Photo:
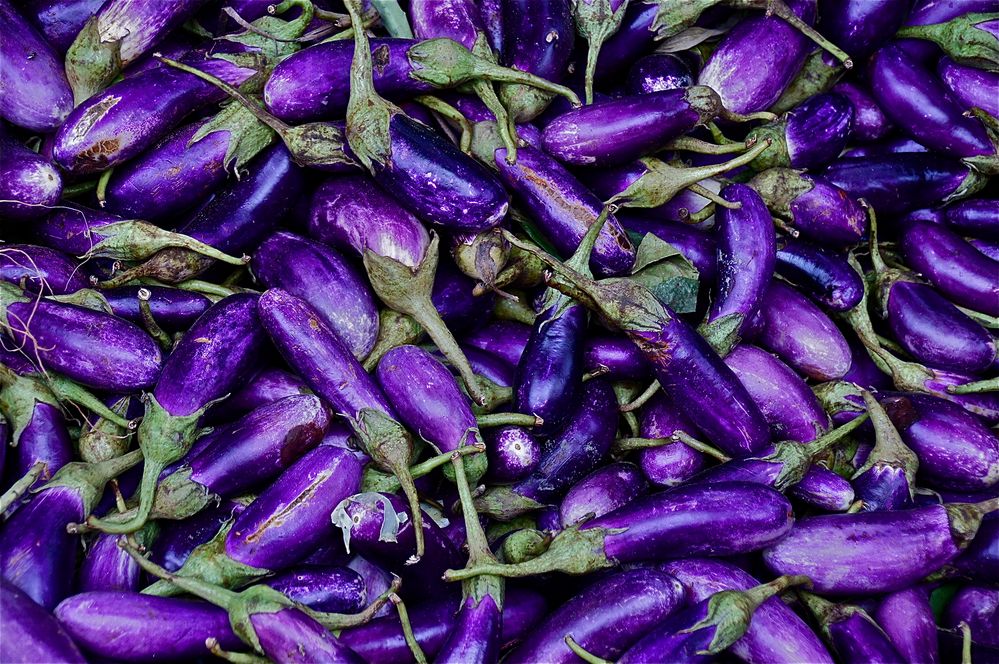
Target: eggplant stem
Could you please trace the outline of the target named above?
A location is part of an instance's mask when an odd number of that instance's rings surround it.
[[[680,213],[681,219],[683,223],[693,225],[702,223],[713,216],[716,211],[716,204],[710,203],[696,212],[692,213],[686,208],[681,208]]]
[[[742,145],[742,143],[731,139],[724,135],[722,131],[715,122],[709,122],[704,125],[706,127],[717,144],[733,144]]]
[[[168,464],[148,458],[144,460],[143,472],[139,492],[139,502],[134,517],[127,521],[118,523],[92,516],[87,516],[86,523],[91,529],[113,534],[126,534],[134,532],[142,528],[148,520],[152,510],[159,477]]]
[[[46,470],[47,464],[42,461],[38,461],[19,479],[4,493],[0,497],[0,517],[30,489]]]
[[[700,196],[707,199],[716,205],[729,209],[738,209],[742,207],[741,202],[735,201],[729,201],[723,198],[718,194],[703,186],[697,183],[688,185],[687,189]]]
[[[404,602],[397,594],[393,593],[390,598],[397,611],[404,636],[406,642],[414,659],[417,664],[427,664],[428,661],[413,632],[407,609]]]
[[[712,457],[723,463],[730,460],[732,458],[715,448],[691,436],[685,432],[680,430],[676,430],[671,434],[670,438],[687,446],[695,450]]]
[[[223,650],[217,639],[213,637],[205,640],[206,646],[213,655],[225,661],[231,662],[234,664],[269,664],[271,660],[265,657],[250,653],[242,653]]]
[[[401,587],[401,579],[397,576],[393,576],[390,587],[376,598],[361,611],[353,614],[328,613],[315,611],[303,607],[306,613],[330,631],[340,630],[358,626],[370,622],[386,603],[391,602],[391,597],[397,593]]]
[[[106,205],[106,192],[109,181],[115,169],[111,168],[101,173],[96,182],[95,194],[100,208],[104,208]]]
[[[432,95],[421,95],[413,99],[417,102],[429,109],[454,122],[459,126],[461,133],[459,144],[459,148],[464,154],[471,154],[472,130],[472,123],[455,107]]]
[[[595,72],[600,52],[602,48],[602,40],[592,36],[588,41],[587,55],[585,69],[584,82],[585,102],[587,106],[593,103],[593,90],[594,86]]]
[[[737,153],[742,152],[751,147],[743,143],[732,141],[728,141],[722,144],[711,143],[700,139],[685,136],[673,140],[666,149],[678,150],[703,154],[711,154],[716,155]]]
[[[613,664],[613,662],[599,657],[590,652],[577,643],[571,635],[565,635],[564,640],[569,649],[581,659],[588,664]]]
[[[453,451],[442,453],[410,467],[410,474],[414,479],[422,477],[439,468],[446,465],[452,461],[454,455],[465,456],[485,452],[485,446],[480,443],[472,445],[465,445]],[[378,491],[393,492],[399,489],[398,480],[393,474],[385,477],[378,486]]]
[[[533,414],[529,414],[512,412],[504,412],[502,413],[490,413],[477,416],[476,420],[479,428],[493,428],[503,426],[511,426],[534,427],[541,426],[545,423],[542,417]]]
[[[485,533],[482,528],[475,506],[464,465],[463,456],[455,454],[452,458],[456,485],[458,492],[466,529],[466,540],[469,551],[469,566],[473,567],[481,564],[495,564],[496,560],[493,556]]]
[[[164,331],[154,318],[149,301],[152,293],[144,287],[140,287],[137,296],[141,318],[146,329],[149,333],[157,342],[163,350],[170,350],[173,345],[173,341],[169,334]]]
[[[541,77],[522,71],[501,66],[487,60],[479,56],[474,56],[474,66],[473,70],[477,78],[483,78],[502,83],[516,83],[525,85],[567,98],[573,106],[577,107],[581,105],[578,95],[569,88],[562,85],[553,83]]]
[[[831,429],[812,441],[805,443],[805,447],[809,456],[814,458],[830,448],[839,442],[847,435],[855,430],[870,418],[870,412],[864,412],[856,417],[852,420],[838,427]]]
[[[507,110],[499,99],[490,81],[478,80],[472,83],[472,88],[494,116],[501,139],[507,151],[506,160],[508,164],[515,164],[517,159],[518,138]]]
[[[657,380],[653,380],[651,384],[637,397],[629,403],[621,404],[619,410],[622,412],[630,412],[639,409],[649,401],[660,389],[661,385]]]
[[[179,576],[154,563],[141,553],[125,538],[120,538],[117,544],[129,554],[144,571],[204,600],[221,607],[227,610],[232,601],[238,596],[237,592],[221,587],[198,578]]]
[[[951,394],[971,394],[987,392],[994,392],[999,391],[999,377],[991,378],[971,382],[960,385],[951,385],[947,387],[947,392]]]
[[[845,52],[822,35],[793,12],[783,0],[765,0],[767,15],[775,15],[782,19],[816,44],[828,52],[841,62],[846,69],[853,68],[852,58]]]
[[[961,659],[961,664],[972,664],[972,632],[970,627],[967,622],[961,621],[958,626],[961,633],[962,640]]]

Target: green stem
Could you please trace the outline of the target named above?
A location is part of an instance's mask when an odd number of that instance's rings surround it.
[[[947,387],[947,392],[953,394],[970,394],[988,392],[994,392],[999,391],[999,377],[990,378],[967,383],[960,385],[952,385]]]
[[[95,195],[101,208],[105,207],[106,203],[106,190],[110,179],[115,168],[110,168],[99,175],[96,184]]]
[[[631,402],[620,405],[619,410],[622,412],[630,412],[639,409],[649,401],[659,390],[661,386],[658,380],[653,380],[651,384],[637,397]]]
[[[553,83],[541,77],[515,69],[504,67],[476,55],[474,60],[473,69],[476,78],[484,78],[495,82],[506,83],[517,83],[529,86],[567,98],[573,106],[581,106],[579,98],[571,89],[565,86]]]
[[[825,433],[821,436],[810,442],[804,445],[807,450],[807,454],[813,458],[834,446],[849,434],[855,430],[868,420],[870,416],[869,412],[865,412],[848,422]]]
[[[678,150],[703,154],[712,154],[716,155],[738,153],[745,151],[749,147],[743,143],[731,141],[727,141],[721,144],[716,144],[691,137],[684,137],[676,138],[668,145],[666,149]]]
[[[242,653],[223,650],[217,639],[213,637],[205,640],[206,646],[213,655],[225,661],[235,664],[270,664],[271,660],[265,657],[250,653]]]
[[[472,83],[472,88],[495,117],[500,137],[507,151],[506,161],[510,164],[516,163],[517,155],[517,140],[509,114],[499,99],[490,81],[479,80]]]
[[[383,25],[391,37],[399,38],[412,39],[414,35],[405,13],[401,8],[398,0],[371,0],[371,5],[379,15]]]
[[[30,489],[46,470],[46,465],[43,461],[38,461],[0,497],[0,515],[2,515]]]
[[[140,313],[143,323],[146,329],[150,334],[164,350],[170,350],[173,345],[173,341],[169,334],[164,331],[156,321],[153,315],[149,301],[152,293],[146,288],[140,288],[137,295]]]
[[[710,203],[703,208],[695,213],[691,213],[687,208],[681,208],[680,213],[681,219],[684,223],[693,225],[702,223],[714,215],[716,210],[716,206],[714,203]]]
[[[729,201],[723,198],[718,194],[711,190],[697,183],[688,185],[687,189],[696,194],[708,200],[715,205],[730,209],[738,209],[742,206],[740,202]]]
[[[413,99],[418,103],[448,119],[457,124],[460,130],[459,149],[466,154],[471,154],[472,130],[473,132],[472,124],[457,108],[432,95],[421,95]]]
[[[764,5],[768,15],[773,14],[782,19],[829,53],[842,62],[843,66],[848,69],[852,68],[853,62],[849,55],[823,36],[794,13],[783,0],[749,0],[749,3],[757,6]],[[737,5],[744,4],[744,1],[733,3]]]
[[[427,664],[427,659],[414,634],[405,604],[398,595],[393,594],[390,598],[395,607],[399,617],[405,640],[413,656],[414,661],[418,664]]]
[[[566,644],[574,654],[588,664],[613,664],[612,661],[603,659],[591,653],[578,644],[571,635],[567,635],[563,638]]]
[[[179,576],[154,563],[144,556],[124,539],[120,539],[119,543],[144,571],[204,600],[227,610],[238,596],[237,592],[209,583],[198,578]]]
[[[485,452],[484,445],[477,444],[463,446],[453,451],[436,455],[420,463],[410,467],[410,474],[414,479],[422,477],[451,462],[454,455],[465,456]],[[370,489],[380,492],[394,492],[400,488],[398,480],[394,475],[379,475],[378,487]]]
[[[390,587],[369,604],[364,610],[354,614],[346,614],[319,612],[306,609],[306,613],[330,631],[337,631],[361,625],[371,621],[381,609],[399,590],[401,586],[401,579],[397,576],[393,576]]]
[[[66,199],[70,199],[92,191],[96,188],[98,180],[87,180],[81,182],[65,185],[62,190],[62,197]]]
[[[972,664],[972,632],[970,627],[967,622],[961,621],[958,626],[962,637],[961,664]]]
[[[732,459],[731,458],[715,448],[693,437],[681,430],[673,431],[671,438],[686,445],[691,448],[714,458],[723,463]]]
[[[477,416],[476,420],[479,428],[493,428],[503,426],[511,426],[534,427],[543,425],[544,421],[540,416],[520,413],[506,412],[500,413],[490,413]]]

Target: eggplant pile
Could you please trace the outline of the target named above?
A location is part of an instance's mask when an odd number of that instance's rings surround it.
[[[999,662],[999,12],[991,0],[0,0],[0,663],[200,661],[379,664],[524,664],[726,662],[757,664]]]

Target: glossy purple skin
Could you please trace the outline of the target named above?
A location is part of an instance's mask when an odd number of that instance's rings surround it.
[[[959,590],[948,606],[942,622],[946,627],[955,628],[963,621],[970,627],[973,639],[978,642],[995,647],[999,647],[999,636],[995,636],[999,630],[999,592],[993,588],[973,586],[969,586]]]
[[[515,367],[509,364],[494,355],[469,347],[463,347],[462,349],[475,374],[488,379],[499,386],[513,388]]]
[[[336,413],[355,419],[363,408],[371,408],[393,416],[393,411],[385,395],[350,352],[307,303],[279,289],[271,289],[260,297],[259,310],[262,323],[275,346],[285,359],[310,388],[330,405]]]
[[[65,53],[89,18],[94,15],[103,3],[103,0],[31,0],[22,3],[25,14],[38,28],[51,46],[61,53]]]
[[[709,664],[713,659],[706,652],[716,633],[717,627],[713,625],[703,625],[702,621],[708,618],[709,612],[708,599],[687,607],[657,624],[619,658],[620,664],[641,664],[658,661],[671,662],[684,662],[688,664]]]
[[[943,210],[943,217],[947,224],[961,234],[990,239],[999,239],[999,199],[974,199],[959,202]]]
[[[941,81],[959,104],[965,109],[976,107],[980,108],[994,116],[999,116],[999,103],[994,92],[999,86],[999,73],[991,72],[981,69],[956,63],[945,56],[937,64],[937,73]]]
[[[77,588],[79,592],[105,591],[110,592],[135,592],[139,591],[140,569],[137,564],[125,550],[118,546],[119,534],[100,534],[88,549],[80,569]]]
[[[904,589],[956,558],[960,551],[953,538],[946,509],[939,505],[900,511],[825,515],[799,519],[786,537],[764,551],[763,557],[768,567],[777,574],[805,574],[811,578],[816,592],[831,595],[870,595]]]
[[[293,164],[287,149],[280,143],[267,149],[251,161],[246,168],[247,172],[237,181],[230,182],[177,230],[227,253],[235,255],[253,251],[259,243],[273,231],[298,201],[305,189],[305,176],[303,171]]]
[[[200,108],[225,99],[225,93],[195,76],[170,67],[159,67],[121,80],[102,92],[91,97],[75,108],[55,135],[53,153],[56,163],[69,172],[80,175],[98,173],[139,155],[161,138],[189,114]],[[238,85],[250,77],[252,72],[221,59],[201,55],[184,58],[187,63],[221,78],[232,85]]]
[[[986,424],[993,425],[999,423],[999,392],[984,392],[976,394],[952,394],[947,391],[948,387],[954,385],[961,385],[976,380],[976,378],[965,374],[959,374],[942,370],[933,370],[930,378],[924,381],[923,385],[932,395],[944,398],[960,405],[968,411],[980,417]]]
[[[399,414],[401,421],[416,435],[432,444],[440,454],[475,442],[474,431],[477,426],[468,398],[460,389],[456,379],[443,364],[426,351],[416,346],[406,345],[391,349],[380,359],[376,372],[377,379],[384,393]]]
[[[487,594],[477,602],[471,597],[465,599],[453,621],[449,637],[434,661],[443,664],[491,664],[499,659],[502,613],[491,595]]]
[[[812,464],[800,482],[789,489],[788,494],[797,499],[825,511],[834,512],[845,512],[853,505],[856,496],[853,487],[848,480],[820,465]]]
[[[529,342],[532,332],[531,326],[514,321],[500,320],[493,320],[484,326],[465,335],[462,339],[462,344],[473,347],[492,354],[512,365],[516,365],[520,360]]]
[[[759,550],[781,540],[789,531],[794,520],[791,505],[780,493],[766,486],[741,482],[723,482],[715,484],[686,486],[640,498],[606,515],[588,522],[582,526],[583,531],[594,528],[625,529],[621,533],[604,535],[603,550],[609,559],[624,562],[644,560],[660,560],[701,555],[710,556],[730,556]],[[712,523],[712,529],[703,528],[705,523]]]
[[[429,235],[419,220],[407,209],[377,186],[367,176],[344,176],[326,180],[317,189],[313,197],[309,221],[309,234],[315,239],[343,249],[350,248],[359,255],[368,249],[377,255],[390,257],[410,267],[415,267],[422,261],[429,243]]]
[[[619,29],[605,41],[602,47],[595,74],[597,81],[603,81],[613,75],[621,72],[638,58],[654,48],[656,33],[653,28],[659,6],[643,2],[629,3]]]
[[[350,93],[349,74],[354,46],[351,40],[338,40],[315,45],[289,56],[276,66],[264,87],[263,97],[267,110],[284,121],[295,124],[318,120],[344,118]],[[408,50],[419,41],[407,39],[372,39],[370,44],[374,61],[379,65],[373,68],[375,88],[378,94],[389,99],[399,100],[431,92],[435,87],[412,76],[414,67],[408,58]]]
[[[150,310],[154,319],[160,326],[169,331],[180,331],[188,328],[212,305],[211,300],[201,294],[185,290],[160,286],[142,286],[152,294],[149,300]],[[115,315],[142,325],[142,316],[137,295],[140,287],[136,286],[125,286],[100,291]]]
[[[774,280],[764,294],[759,314],[760,325],[756,343],[776,354],[786,363],[803,375],[818,381],[834,380],[843,376],[851,368],[852,360],[849,344],[832,320],[807,298],[778,280]]]
[[[635,95],[646,94],[689,87],[695,83],[689,67],[683,60],[674,54],[660,53],[654,53],[637,60],[633,63],[627,77],[625,87],[629,94]]]
[[[42,36],[8,0],[4,0],[0,5],[0,29],[6,37],[0,47],[0,69],[5,73],[0,85],[0,117],[14,124],[35,132],[50,132],[60,125],[73,108],[73,97],[60,58]]]
[[[40,461],[47,465],[40,479],[49,479],[63,466],[73,460],[73,442],[68,432],[63,414],[56,407],[46,403],[35,402],[30,420],[20,434],[15,451],[16,461],[13,465],[19,478],[28,472],[34,464]]]
[[[16,284],[24,290],[34,293],[41,292],[47,295],[60,295],[74,292],[88,286],[87,280],[76,262],[61,252],[38,245],[16,244],[4,244],[0,249],[0,280]]]
[[[843,664],[866,664],[872,662],[899,663],[906,661],[895,648],[886,634],[870,617],[860,613],[852,613],[845,616],[838,616],[826,624],[832,647]]]
[[[65,524],[78,521],[86,517],[84,503],[79,491],[65,486],[59,486],[41,492],[15,512],[0,531],[0,576],[23,591],[34,601],[49,610],[53,609],[62,599],[72,593],[76,571],[76,562],[79,546],[78,537],[67,534]]]
[[[743,322],[751,318],[759,308],[761,298],[773,276],[775,267],[776,235],[770,213],[759,194],[746,185],[734,184],[725,188],[720,195],[727,201],[740,203],[741,207],[737,209],[720,207],[716,213],[718,228],[718,275],[712,304],[707,319],[709,323],[724,317],[735,315],[740,316],[740,329]]]
[[[840,312],[850,310],[859,303],[863,296],[863,283],[861,277],[849,264],[844,254],[828,247],[794,238],[787,240],[778,247],[776,253],[776,273],[788,280],[829,310]]]
[[[953,561],[952,565],[959,575],[977,582],[993,584],[999,583],[999,519],[992,517],[984,520],[975,538],[957,559]]]
[[[858,61],[870,54],[893,36],[907,16],[910,4],[909,0],[821,0],[819,30],[823,35]]]
[[[257,278],[268,288],[279,288],[309,303],[358,359],[366,356],[374,345],[378,332],[378,309],[366,280],[352,264],[330,247],[285,231],[279,231],[262,243],[254,254],[252,268]]]
[[[588,317],[587,309],[567,296],[553,291],[548,291],[545,300],[545,308],[536,316],[530,339],[517,366],[513,404],[513,411],[540,416],[544,423],[537,429],[543,436],[557,431],[572,413],[580,390],[583,371],[583,339]]]
[[[449,38],[471,50],[474,46],[479,33],[484,31],[484,22],[477,3],[470,0],[447,0],[437,3],[414,3],[410,8],[408,15],[415,36],[420,39]]]
[[[431,302],[446,325],[454,332],[460,333],[471,327],[477,327],[491,312],[495,296],[491,292],[481,296],[473,294],[476,282],[460,271],[452,260],[445,257],[439,260],[431,294]],[[504,360],[479,350],[479,352],[506,364]]]
[[[485,430],[484,434],[488,464],[488,478],[493,483],[512,483],[524,478],[536,469],[541,459],[541,444],[530,431],[525,428],[516,426],[506,426]]]
[[[542,504],[551,504],[559,498],[578,480],[596,468],[606,457],[615,436],[618,418],[617,401],[609,384],[602,379],[595,379],[586,383],[574,410],[563,429],[553,436],[543,448],[539,464],[532,473],[512,487],[515,493]]]
[[[290,599],[318,611],[348,613],[360,611],[366,603],[366,587],[360,574],[347,567],[304,567],[269,578],[265,581],[266,585],[281,592]]]
[[[561,523],[563,527],[568,527],[585,519],[587,515],[602,516],[624,505],[643,494],[647,486],[647,482],[640,469],[632,463],[616,462],[596,470],[575,484],[565,495],[560,506]]]
[[[48,301],[13,302],[7,309],[7,318],[11,326],[6,332],[16,345],[30,356],[38,357],[44,366],[89,387],[117,392],[126,392],[152,387],[160,372],[162,357],[160,348],[151,337],[135,325],[105,313],[67,304]]]
[[[163,368],[153,392],[156,401],[170,414],[176,416],[190,415],[205,407],[208,403],[229,393],[242,382],[260,356],[266,341],[257,313],[258,296],[249,294],[235,294],[222,299],[206,311],[185,334],[173,350]]]
[[[856,477],[852,481],[856,496],[862,503],[861,511],[866,512],[890,511],[910,508],[913,503],[911,494],[912,490],[903,469],[896,465],[875,461],[874,465]]]
[[[329,446],[320,446],[309,452],[284,472],[236,519],[225,543],[225,552],[234,560],[258,568],[280,570],[304,558],[320,544],[335,536],[336,530],[328,517],[339,502],[359,490],[362,465],[351,452]]]
[[[216,429],[198,441],[199,452],[188,460],[192,480],[204,486],[208,491],[223,497],[231,497],[256,487],[279,474],[319,443],[329,424],[329,416],[320,399],[312,395],[289,396],[259,408],[233,423]]]
[[[959,310],[946,298],[926,284],[904,281],[900,281],[891,286],[887,298],[888,319],[894,338],[919,362],[927,366],[974,374],[985,371],[995,363],[997,355],[996,341],[986,329]]]
[[[72,256],[81,256],[88,252],[94,245],[102,239],[99,229],[104,226],[121,221],[120,216],[104,211],[70,203],[54,211],[45,218],[38,221],[32,230],[35,238],[42,244]]]
[[[725,363],[733,370],[765,417],[775,440],[792,440],[804,443],[813,440],[830,426],[829,419],[811,389],[792,369],[769,353],[751,345],[741,343],[725,359]]]
[[[243,642],[233,633],[226,610],[200,600],[158,597],[128,592],[93,592],[76,595],[67,599],[56,608],[55,615],[68,633],[87,651],[103,659],[112,659],[116,661],[143,662],[169,653],[169,657],[186,658],[204,657],[207,650],[204,640],[216,637],[224,650],[239,650],[244,648]]]
[[[994,316],[999,316],[999,263],[984,255],[948,228],[925,222],[919,222],[902,229],[901,246],[907,265],[930,281],[939,291],[954,303]]]
[[[394,114],[389,123],[391,156],[387,164],[373,163],[373,177],[377,184],[424,221],[455,231],[464,232],[479,232],[498,225],[506,213],[509,203],[507,194],[494,174],[483,165],[463,153],[439,133],[403,114]]]
[[[887,595],[878,606],[873,616],[905,661],[932,664],[939,662],[939,650],[937,640],[937,629],[927,591],[923,588],[917,586]]]
[[[4,580],[0,580],[0,603],[5,609],[0,615],[0,629],[5,637],[0,642],[0,659],[11,664],[33,664],[40,662],[55,664],[81,664],[86,661],[77,646],[57,620],[49,613],[16,587]]]
[[[841,156],[845,158],[862,157],[869,157],[916,152],[926,153],[931,150],[909,137],[898,137],[884,140],[871,144],[852,147],[844,151]],[[910,214],[927,214],[926,212],[917,210]]]
[[[851,81],[843,81],[834,86],[833,91],[847,98],[853,108],[853,119],[851,127],[851,138],[857,141],[865,142],[876,141],[885,137],[892,128],[892,123],[871,96],[868,90]]]
[[[719,95],[725,108],[738,113],[749,113],[764,110],[777,100],[791,82],[812,49],[812,42],[780,18],[751,13],[725,35],[700,72],[696,83],[713,88]],[[792,0],[787,3],[794,12],[808,23],[814,22],[816,9],[814,0]]]
[[[657,237],[673,246],[685,256],[694,266],[703,280],[712,281],[716,278],[718,263],[717,245],[715,236],[687,225],[652,220],[637,216],[621,215],[621,222],[627,230],[640,233],[652,233]]]
[[[643,449],[638,451],[638,462],[644,474],[653,485],[660,487],[671,487],[680,484],[695,475],[707,465],[707,459],[704,454],[680,442],[676,442],[661,446]],[[641,436],[649,438],[669,438],[676,430],[691,434],[696,433],[696,428],[679,409],[674,406],[664,395],[658,394],[641,409]]]
[[[882,401],[906,445],[916,453],[920,460],[919,473],[920,482],[934,488],[974,491],[986,489],[999,482],[999,438],[979,419],[958,405],[933,396],[920,394],[889,395]]]
[[[994,11],[996,5],[990,0],[917,0],[905,22],[906,26],[930,25],[945,22],[962,15],[969,13],[981,13]],[[898,45],[911,57],[920,60],[927,60],[939,55],[940,51],[936,44],[928,41],[915,39],[899,40]]]
[[[636,346],[626,338],[606,336],[586,338],[583,347],[583,365],[585,371],[590,372],[601,368],[607,370],[606,375],[612,380],[639,380],[647,378],[652,370]]]
[[[308,387],[296,376],[281,369],[271,368],[264,368],[246,382],[246,384],[223,401],[212,407],[207,416],[214,421],[231,421],[251,411],[289,396],[295,396],[312,393]]]
[[[518,150],[517,164],[507,164],[505,148],[495,152],[495,161],[502,179],[544,234],[562,254],[568,256],[574,251],[590,226],[598,218],[602,203],[589,191],[560,163],[535,148],[523,147]],[[610,215],[599,235],[589,265],[598,276],[608,276],[626,273],[634,263],[636,250],[615,217]]]
[[[970,175],[969,168],[960,163],[927,153],[905,153],[866,157],[842,158],[830,164],[823,172],[825,178],[854,198],[863,198],[875,208],[879,215],[900,215],[912,210],[932,206],[955,192]]]
[[[675,89],[602,101],[568,111],[552,120],[545,128],[542,135],[544,149],[562,162],[576,166],[597,167],[624,164],[662,149],[672,140],[692,130],[704,118],[687,102],[687,89]]]
[[[851,133],[853,118],[853,108],[847,97],[834,93],[824,93],[810,98],[788,113],[786,121],[785,135],[790,164],[794,168],[813,168],[827,163],[837,157],[846,145]]]
[[[223,499],[218,506],[210,505],[197,514],[182,521],[161,521],[161,530],[151,551],[151,560],[172,572],[179,570],[194,549],[215,537],[225,522],[243,512],[244,504]]]
[[[226,180],[225,155],[229,139],[229,131],[214,132],[189,145],[196,132],[209,121],[205,120],[181,127],[136,158],[116,169],[108,184],[106,195],[107,209],[120,215],[156,222],[168,223],[203,200]]]
[[[889,46],[880,50],[872,59],[869,71],[872,92],[882,108],[902,130],[931,149],[952,157],[961,158],[992,154],[994,150],[985,128],[977,119],[964,116],[965,108],[951,96],[947,89],[937,78],[897,47]]]
[[[850,194],[852,193],[837,186],[821,176],[809,175],[800,175],[801,179],[812,184],[811,189],[798,196],[789,204],[792,224],[803,235],[818,242],[839,245],[850,245],[861,241],[867,231],[868,221],[863,209]]]
[[[17,142],[0,136],[0,150],[5,154],[0,164],[0,200],[5,201],[0,203],[0,220],[21,221],[43,217],[51,207],[57,204],[61,195],[63,184],[59,171],[45,158]]]
[[[746,634],[730,647],[730,652],[749,664],[796,664],[805,661],[817,664],[832,664],[832,659],[819,637],[799,616],[777,597],[764,601],[755,611]],[[758,580],[733,564],[722,560],[692,558],[662,564],[661,569],[681,582],[691,602],[701,602],[717,592],[728,590],[748,590],[760,584]]]
[[[394,610],[390,615],[342,632],[339,638],[371,664],[391,664],[408,659],[411,655],[403,635],[397,615]],[[457,601],[434,597],[427,602],[408,607],[412,628],[417,641],[428,657],[434,657],[441,649],[453,624]],[[505,592],[501,638],[502,643],[516,642],[545,616],[545,600],[539,593],[519,588],[510,588]]]
[[[613,573],[592,584],[553,612],[530,632],[524,640],[505,660],[513,664],[544,662],[555,664],[571,664],[579,659],[565,643],[564,637],[569,634],[584,648],[599,657],[616,659],[645,633],[679,608],[684,603],[685,593],[680,583],[667,574],[651,569],[633,569]]]
[[[251,614],[249,619],[259,640],[262,650],[269,659],[279,664],[298,662],[305,664],[316,662],[329,662],[333,664],[363,664],[363,660],[355,653],[345,646],[330,632],[300,609],[290,607],[274,612],[260,612]]]

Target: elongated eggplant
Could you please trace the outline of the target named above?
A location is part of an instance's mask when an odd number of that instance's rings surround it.
[[[993,199],[973,199],[960,202],[947,208],[943,212],[943,218],[947,224],[962,234],[985,238],[999,238],[999,200]]]
[[[815,632],[790,608],[777,597],[765,600],[756,610],[745,634],[730,646],[730,652],[750,664],[795,664],[802,661],[830,664],[833,660]],[[758,580],[730,562],[712,559],[694,558],[664,563],[660,568],[682,583],[691,602],[699,603],[719,592],[727,590],[748,590],[758,585]]]
[[[860,664],[866,662],[901,662],[906,661],[893,645],[888,636],[867,612],[858,606],[835,604],[809,592],[801,595],[805,604],[815,616],[827,640],[841,660],[847,664]]]
[[[624,338],[610,336],[602,337],[589,337],[584,343],[583,354],[584,369],[589,372],[606,370],[606,375],[613,380],[638,380],[646,378],[650,375],[651,369],[637,347],[630,341]]]
[[[310,389],[296,376],[281,369],[271,368],[264,368],[247,381],[244,387],[210,409],[207,416],[211,421],[230,422],[256,409],[289,396],[296,396],[311,393]]]
[[[152,560],[170,571],[178,570],[196,548],[212,540],[223,526],[241,513],[245,508],[244,501],[221,500],[219,504],[210,506],[193,516],[182,521],[164,521],[159,523],[160,531],[150,556]]]
[[[265,580],[266,585],[277,590],[290,599],[317,611],[343,613],[352,613],[362,610],[366,602],[366,590],[363,579],[359,573],[347,567],[308,567],[298,570],[290,571]]]
[[[41,293],[45,295],[60,295],[72,293],[87,287],[87,282],[77,263],[61,252],[37,245],[5,244],[0,251],[0,280],[18,285],[22,290]]]
[[[0,29],[7,36],[0,51],[0,67],[5,73],[0,88],[0,117],[14,124],[32,131],[49,132],[57,128],[69,114],[73,107],[73,96],[59,57],[48,43],[8,0],[4,0],[0,7]]]
[[[784,168],[773,168],[756,175],[749,184],[759,193],[769,208],[776,214],[788,220],[789,224],[807,238],[823,243],[849,245],[861,241],[867,231],[867,218],[863,210],[850,194],[822,177]]]
[[[77,664],[87,661],[62,624],[45,609],[41,607],[15,586],[4,579],[0,579],[0,602],[5,606],[0,621],[4,635],[0,649],[0,658],[12,664],[29,664],[42,661],[57,664]]]
[[[205,296],[191,291],[160,286],[126,286],[117,288],[101,290],[101,294],[115,315],[138,324],[144,324],[140,294],[140,290],[144,289],[150,295],[147,300],[152,317],[159,326],[171,332],[187,329],[210,307],[211,301]]]
[[[853,108],[853,120],[851,126],[851,138],[858,141],[867,142],[876,141],[885,137],[892,128],[891,122],[865,88],[852,81],[843,81],[834,86],[833,91],[845,97],[850,103]]]
[[[853,118],[853,108],[848,99],[838,93],[824,93],[812,97],[789,112],[780,120],[752,131],[748,136],[750,140],[768,137],[774,141],[774,148],[765,152],[754,162],[753,167],[759,170],[775,167],[814,168],[824,164],[839,156],[850,137]]]
[[[984,515],[998,506],[994,500],[976,504],[956,503],[923,507],[900,511],[814,516],[799,520],[784,538],[764,551],[764,561],[775,573],[801,573],[810,576],[817,592],[832,595],[867,595],[901,590],[953,560],[974,537]]]
[[[865,0],[849,0],[842,2],[824,0],[820,1],[820,17],[819,28],[826,37],[853,57],[859,60],[871,54],[881,45],[891,38],[904,21],[909,11],[909,3],[902,0],[879,0],[872,2]]]
[[[18,476],[24,476],[38,461],[46,464],[39,478],[43,480],[49,479],[59,470],[73,459],[73,445],[59,401],[43,382],[34,377],[18,376],[6,363],[1,365],[0,378],[0,410],[5,416],[9,425],[10,442],[16,449],[15,467]]]
[[[714,235],[681,223],[665,223],[634,216],[622,215],[620,217],[623,225],[627,230],[640,233],[652,233],[660,239],[674,247],[694,265],[702,279],[712,281],[717,277],[717,244]],[[706,205],[707,200],[703,199]]]
[[[999,103],[989,91],[999,86],[999,74],[974,67],[957,63],[945,57],[940,59],[937,66],[937,73],[944,84],[950,92],[965,110],[975,107],[981,108],[993,116],[999,116]]]
[[[707,456],[679,441],[665,445],[641,449],[638,453],[638,462],[645,476],[656,486],[668,488],[682,483],[702,470],[707,465]],[[662,394],[657,394],[641,409],[640,432],[644,438],[671,438],[677,431],[692,435],[697,429],[677,407]]]
[[[830,248],[796,239],[790,239],[778,244],[776,255],[776,271],[828,309],[835,311],[846,311],[857,305],[863,297],[863,285],[858,274],[849,264],[845,255]]]
[[[90,546],[80,567],[77,589],[81,592],[138,592],[140,585],[140,569],[128,553],[118,545],[119,535],[113,534],[101,534]],[[158,532],[158,524],[149,523],[137,535],[136,541],[141,545],[150,545]]]
[[[590,652],[600,657],[615,659],[652,627],[669,616],[684,604],[685,594],[679,582],[667,574],[650,569],[636,569],[617,572],[594,583],[560,607],[534,628],[524,640],[507,658],[510,662],[523,663],[539,661],[568,664],[579,660],[565,642],[565,637],[569,636]]]
[[[968,13],[974,13],[994,11],[994,4],[987,0],[950,0],[942,2],[935,0],[920,0],[914,4],[904,26],[923,26],[943,23]],[[939,48],[931,42],[917,39],[903,39],[898,42],[899,46],[911,57],[921,61],[927,61],[940,53]]]
[[[462,344],[473,347],[492,354],[515,366],[520,360],[529,342],[532,332],[532,327],[515,321],[496,320],[466,334],[462,338]]]
[[[939,649],[937,641],[937,630],[927,590],[917,586],[887,595],[876,608],[874,616],[893,644],[906,661],[934,664],[939,661]]]
[[[610,464],[594,471],[578,482],[566,493],[559,507],[561,521],[564,528],[585,520],[590,515],[598,517],[608,513],[639,497],[645,492],[646,481],[639,468],[631,463],[620,462]]]
[[[42,217],[59,201],[62,192],[63,182],[58,170],[42,156],[13,140],[0,135],[0,149],[5,155],[0,167],[0,219],[24,220]]]

